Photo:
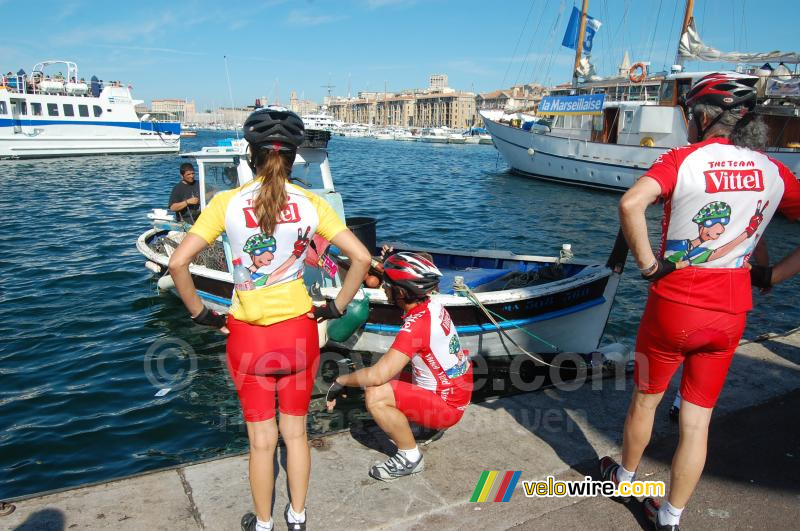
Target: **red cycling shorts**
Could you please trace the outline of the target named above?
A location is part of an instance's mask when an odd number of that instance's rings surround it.
[[[678,367],[684,364],[680,389],[681,397],[690,403],[707,408],[713,408],[721,391],[734,353],[745,328],[746,313],[730,313],[694,307],[670,301],[651,293],[648,299],[639,329],[636,344],[634,381],[640,392],[654,394],[664,392]]]
[[[421,387],[409,382],[405,374],[399,379],[393,380],[389,383],[393,388],[396,406],[410,420],[426,428],[439,430],[452,427],[461,419],[468,404],[458,407],[449,404],[433,391]],[[462,376],[462,378],[469,378],[471,383],[471,368],[470,372]]]
[[[229,371],[237,390],[244,417],[247,422],[258,422],[273,418],[276,413],[276,393],[281,414],[301,416],[307,413],[320,355],[317,322],[303,315],[267,326],[253,325],[228,316],[227,325],[230,332],[227,343],[227,363]]]

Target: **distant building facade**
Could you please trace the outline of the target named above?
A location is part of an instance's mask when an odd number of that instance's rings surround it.
[[[328,110],[334,119],[348,123],[357,123],[380,126],[425,127],[447,126],[452,128],[463,129],[471,126],[475,119],[475,97],[473,93],[457,91],[447,87],[448,77],[444,74],[436,74],[429,77],[429,87],[425,89],[409,89],[399,93],[377,92],[360,92],[357,98],[331,98],[328,102]]]
[[[319,107],[317,103],[310,100],[302,100],[297,98],[296,91],[291,91],[289,109],[302,116],[308,114],[316,113],[319,109]]]
[[[151,103],[151,111],[154,113],[174,115],[175,119],[184,122],[193,121],[196,112],[195,103],[192,101],[187,101],[183,99],[154,99]]]
[[[512,112],[533,108],[541,99],[546,93],[543,87],[537,84],[514,86],[508,89],[504,89],[476,95],[476,104],[478,109],[497,109]]]
[[[433,91],[441,91],[449,87],[449,82],[447,74],[434,74],[429,77],[429,89]]]

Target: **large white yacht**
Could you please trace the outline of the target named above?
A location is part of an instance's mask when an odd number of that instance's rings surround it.
[[[160,121],[149,115],[138,116],[134,107],[142,101],[131,97],[131,87],[118,82],[102,82],[93,77],[88,83],[79,77],[77,65],[72,61],[50,60],[36,64],[29,75],[21,71],[15,75],[2,76],[0,83],[0,159],[106,154],[179,152],[180,146],[180,122]],[[50,74],[57,68],[62,70],[55,75]]]

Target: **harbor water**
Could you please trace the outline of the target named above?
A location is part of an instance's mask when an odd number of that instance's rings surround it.
[[[0,261],[2,280],[0,291],[0,499],[116,477],[246,450],[247,440],[234,391],[223,366],[224,336],[192,324],[177,297],[160,294],[135,245],[136,238],[150,226],[145,215],[154,207],[165,208],[182,159],[172,155],[151,155],[54,159],[2,162]],[[412,246],[457,249],[502,249],[527,254],[556,255],[563,243],[570,243],[576,257],[605,261],[618,230],[617,205],[620,195],[555,185],[510,175],[493,146],[431,144],[334,137],[329,145],[332,171],[348,215],[378,217],[378,241],[402,242]],[[798,281],[790,281],[765,295],[757,294],[746,337],[796,328],[800,314],[795,304]],[[633,344],[647,289],[630,258],[606,332],[606,340]],[[800,243],[797,227],[778,217],[766,233],[772,257],[781,257]],[[320,400],[313,402],[308,429],[315,435],[331,427],[331,414],[320,412]],[[183,140],[183,152],[214,143],[224,135],[201,132],[196,138]],[[660,207],[649,209],[651,237],[659,231]],[[363,418],[364,412],[354,408],[350,417]]]

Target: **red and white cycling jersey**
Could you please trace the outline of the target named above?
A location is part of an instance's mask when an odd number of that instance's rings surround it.
[[[762,153],[732,145],[728,139],[714,138],[695,144],[673,149],[660,156],[645,175],[659,182],[665,201],[660,256],[666,260],[692,266],[675,272],[654,283],[653,292],[667,299],[697,307],[736,313],[749,310],[752,306],[749,273],[743,267],[775,212],[779,210],[790,219],[800,219],[800,183],[787,167]]]
[[[462,349],[458,335],[449,314],[443,306],[429,299],[411,309],[404,317],[404,323],[391,348],[396,349],[411,358],[413,369],[413,384],[434,392],[449,405],[464,410],[470,402],[472,389],[471,366],[467,352]]]

